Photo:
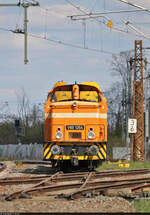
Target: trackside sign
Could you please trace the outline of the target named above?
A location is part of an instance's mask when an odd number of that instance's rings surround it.
[[[137,131],[137,119],[128,119],[128,133],[136,133]]]

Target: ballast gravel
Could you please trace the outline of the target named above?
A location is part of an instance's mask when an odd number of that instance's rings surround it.
[[[101,195],[93,197],[87,198],[81,198],[73,200],[68,200],[61,198],[55,198],[55,196],[46,196],[42,195],[34,196],[33,195],[31,199],[28,199],[22,198],[11,201],[6,201],[5,198],[7,195],[11,193],[21,189],[21,188],[25,188],[30,185],[25,184],[23,185],[14,185],[0,186],[0,212],[36,212],[92,212],[124,212],[136,212],[135,208],[133,207],[133,203],[121,197],[113,197]],[[8,167],[5,171],[0,173],[0,178],[18,176],[24,176],[31,175],[26,173],[25,173],[24,169],[28,169],[28,172],[32,167],[32,166],[21,166],[19,167],[15,165],[13,161],[11,162],[6,162]],[[36,167],[34,166],[33,165],[33,170]],[[35,173],[34,176],[36,175]]]
[[[120,197],[116,197],[96,196],[98,197],[90,198],[86,199],[86,198],[82,199],[72,200],[55,199],[54,197],[43,198],[45,197],[38,198],[28,199],[19,199],[11,201],[12,202],[5,201],[1,199],[0,202],[0,211],[3,212],[135,212],[135,210],[130,202]]]

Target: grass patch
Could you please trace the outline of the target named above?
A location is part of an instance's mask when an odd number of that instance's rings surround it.
[[[105,170],[110,170],[115,169],[122,170],[120,169],[125,170],[126,168],[126,170],[129,169],[139,169],[150,168],[150,162],[144,161],[146,162],[135,162],[131,161],[130,163],[129,161],[130,166],[128,168],[126,167],[120,167],[118,166],[119,162],[118,163],[110,164],[106,163],[108,162],[102,162],[104,163],[95,170],[99,170],[97,171]],[[127,162],[121,162],[122,164],[129,163]]]
[[[134,206],[137,212],[150,212],[150,200],[144,200],[140,199],[142,200],[135,200],[134,202]]]
[[[0,157],[0,161],[12,161],[15,160],[7,157]]]

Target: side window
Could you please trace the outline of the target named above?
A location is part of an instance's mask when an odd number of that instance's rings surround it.
[[[50,93],[48,93],[47,97],[47,101],[48,100]]]
[[[57,100],[55,96],[55,93],[53,93],[53,94],[50,101],[53,102],[57,102]]]
[[[101,98],[99,94],[98,95],[98,102],[101,102]]]

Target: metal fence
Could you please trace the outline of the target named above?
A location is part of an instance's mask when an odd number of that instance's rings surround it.
[[[131,158],[131,149],[126,147],[113,147],[113,159],[125,159],[130,160]],[[145,142],[144,146],[145,152],[145,160],[148,160],[149,162],[150,158],[150,142]]]
[[[20,144],[12,144],[4,145],[0,145],[0,157],[12,159],[30,159],[35,160],[39,159],[42,160],[43,158],[43,144],[32,143],[28,144],[24,144],[18,143]]]
[[[125,159],[130,160],[131,154],[131,149],[126,147],[113,147],[113,157],[114,161],[116,159]]]

